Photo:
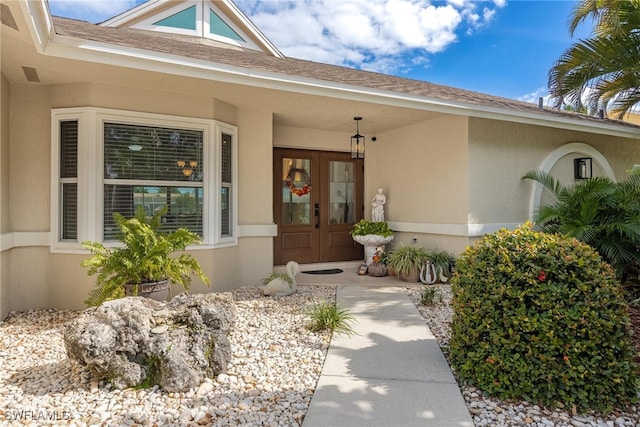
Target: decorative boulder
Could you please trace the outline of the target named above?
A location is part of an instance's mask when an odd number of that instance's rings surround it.
[[[199,295],[180,294],[167,303],[161,303],[142,297],[130,297],[108,301],[96,308],[88,309],[66,327],[64,334],[65,347],[69,357],[88,367],[101,377],[108,378],[118,389],[157,384],[169,392],[187,391],[191,388],[199,386],[204,379],[214,377],[225,370],[231,355],[230,343],[227,336],[236,318],[232,295],[211,293]]]

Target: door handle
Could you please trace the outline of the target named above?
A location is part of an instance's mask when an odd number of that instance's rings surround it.
[[[315,228],[318,229],[320,228],[320,210],[319,203],[315,203],[314,207],[315,223]]]

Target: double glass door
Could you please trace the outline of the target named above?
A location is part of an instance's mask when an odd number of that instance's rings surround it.
[[[363,259],[362,247],[354,242],[349,233],[354,223],[363,218],[363,160],[352,160],[349,153],[286,149],[274,149],[274,217],[278,226],[278,234],[274,241],[275,264],[280,265],[292,260],[301,263],[331,262]]]

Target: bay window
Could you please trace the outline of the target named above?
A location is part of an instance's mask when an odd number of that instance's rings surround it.
[[[235,244],[237,220],[235,216],[236,128],[213,120],[189,118],[94,108],[58,109],[52,111],[53,158],[52,211],[52,247],[57,250],[76,249],[83,240],[115,241],[117,229],[113,221],[113,213],[117,212],[131,218],[138,209],[143,209],[149,216],[162,211],[162,231],[169,231],[184,227],[201,236],[205,245],[214,246]]]

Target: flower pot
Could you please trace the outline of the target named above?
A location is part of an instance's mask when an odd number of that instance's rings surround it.
[[[365,254],[365,263],[368,267],[373,261],[373,256],[378,252],[384,252],[385,245],[393,240],[394,236],[390,236],[386,237],[385,236],[369,234],[370,235],[357,235],[353,236],[354,241],[363,245]]]
[[[418,282],[420,278],[419,270],[417,269],[413,269],[408,273],[403,274],[398,272],[398,276],[400,280],[407,282],[412,282],[410,283]]]
[[[165,280],[161,281],[134,285],[125,285],[125,296],[133,296],[135,295],[151,299],[162,302],[166,301],[170,290],[170,284],[169,280]],[[137,285],[137,295],[135,291]]]
[[[373,262],[368,268],[368,272],[369,276],[376,277],[382,277],[386,275],[387,273],[387,269],[385,265],[381,263],[377,262]]]

